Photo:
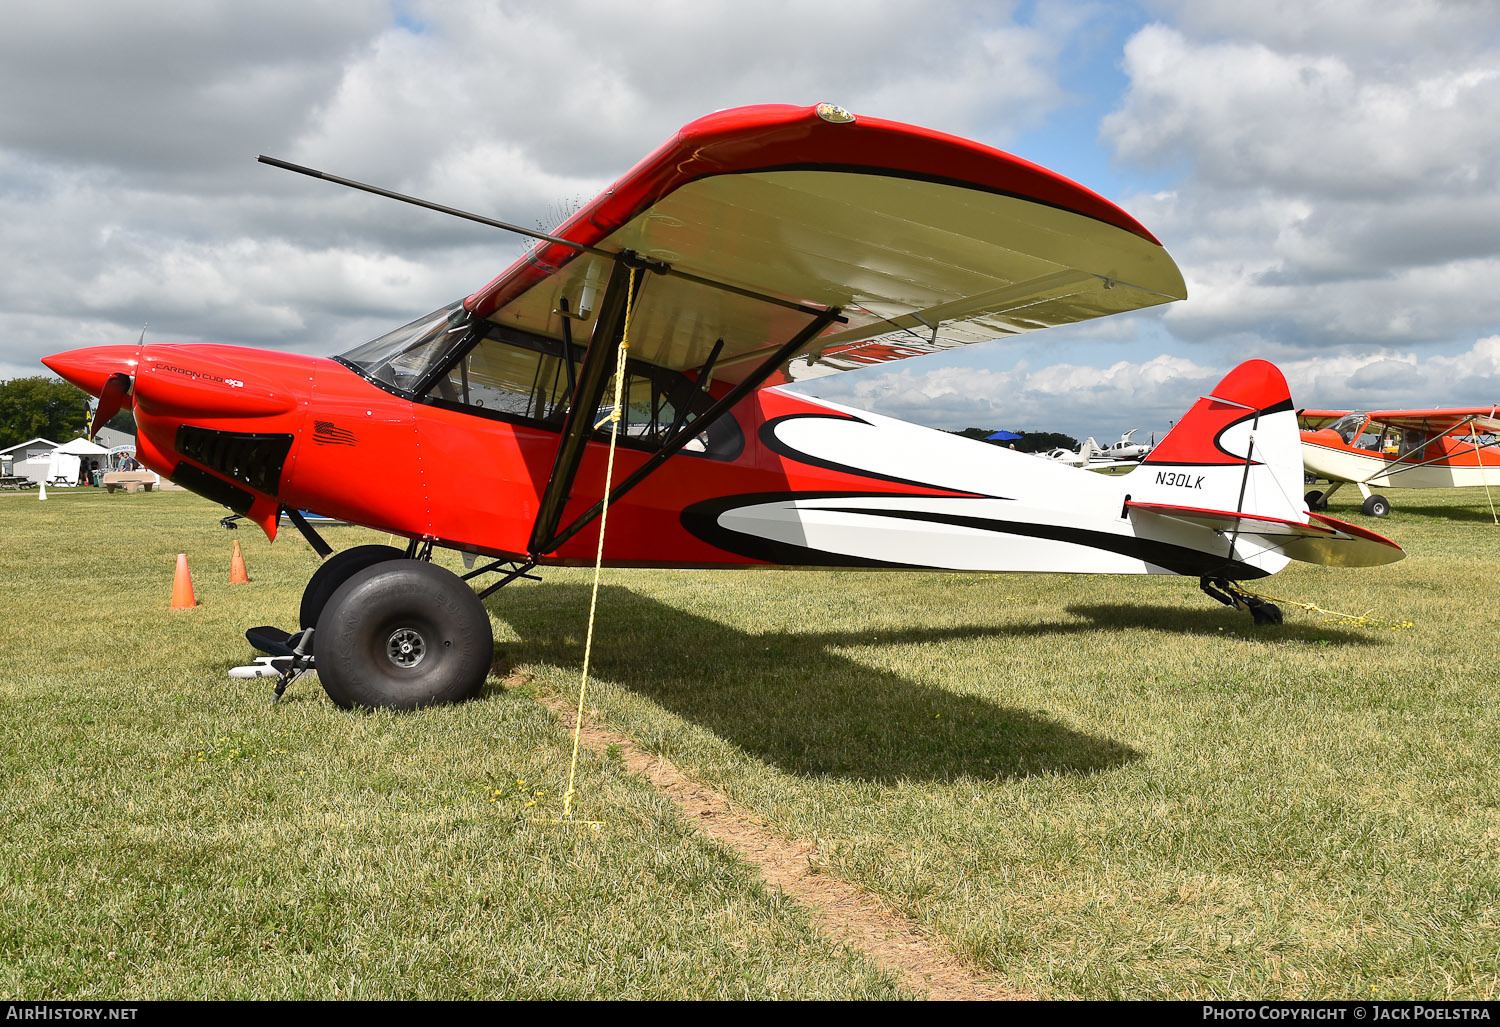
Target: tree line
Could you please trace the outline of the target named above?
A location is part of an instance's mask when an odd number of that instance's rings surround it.
[[[1079,447],[1078,440],[1065,434],[1053,432],[1034,432],[1016,431],[1012,433],[1022,437],[1014,440],[991,440],[987,437],[994,434],[997,429],[970,427],[965,429],[950,431],[950,433],[1004,447],[1014,447],[1018,452],[1035,453],[1047,452],[1056,448],[1064,448],[1076,451]]]
[[[47,375],[0,380],[0,450],[39,437],[61,443],[83,434],[87,428],[92,400],[86,393],[69,383]],[[126,410],[110,420],[108,426],[134,435],[135,431],[134,417]]]

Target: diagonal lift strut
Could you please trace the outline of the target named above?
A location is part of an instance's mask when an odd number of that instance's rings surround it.
[[[616,255],[590,340],[577,375],[575,387],[527,547],[532,562],[553,551],[598,517],[606,504],[603,497],[562,530],[558,530],[598,409],[608,382],[608,374],[625,327],[632,267],[665,274],[660,266],[628,250]],[[639,469],[610,491],[608,503],[616,502],[769,378],[783,364],[832,323],[844,321],[840,308],[832,307],[819,310],[798,307],[814,315],[810,322],[791,338],[768,354],[754,370],[694,421],[677,425],[675,430]]]

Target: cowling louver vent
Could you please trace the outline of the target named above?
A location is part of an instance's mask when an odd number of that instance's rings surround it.
[[[293,440],[292,434],[263,434],[230,432],[184,425],[177,432],[176,448],[181,455],[262,493],[273,496],[277,494],[284,464]]]

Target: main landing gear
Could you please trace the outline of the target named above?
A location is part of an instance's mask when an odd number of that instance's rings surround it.
[[[1280,608],[1258,597],[1249,594],[1227,579],[1204,577],[1200,579],[1200,589],[1217,601],[1227,606],[1250,612],[1255,625],[1281,625],[1284,619]]]
[[[532,565],[496,561],[462,576],[429,562],[432,544],[413,542],[406,551],[383,545],[360,546],[329,556],[309,580],[301,601],[298,632],[290,633],[269,626],[248,629],[246,638],[265,654],[254,665],[231,670],[231,678],[276,677],[274,703],[296,677],[315,669],[326,692],[337,706],[409,710],[431,705],[462,702],[479,694],[492,662],[493,632],[482,599],[490,592],[527,574]],[[469,586],[469,580],[490,571],[503,574],[502,579],[479,593]]]
[[[1356,483],[1364,498],[1360,511],[1365,515],[1379,518],[1387,515],[1391,509],[1391,504],[1384,495],[1373,494],[1366,484]],[[1326,492],[1316,490],[1307,492],[1304,498],[1310,511],[1323,511],[1327,509],[1329,498],[1341,488],[1344,482],[1333,482]]]

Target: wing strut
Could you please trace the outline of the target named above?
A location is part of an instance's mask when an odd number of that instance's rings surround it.
[[[614,363],[614,351],[623,330],[631,277],[630,256],[623,255],[614,261],[596,322],[577,375],[577,381],[561,431],[561,435],[528,544],[529,553],[535,557],[556,547],[549,541],[559,522],[583,454],[588,435],[594,427],[593,420],[607,385],[608,373]]]
[[[755,370],[692,422],[678,429],[645,463],[610,492],[608,502],[613,504],[640,483],[661,465],[763,383],[780,365],[793,356],[810,340],[842,317],[840,308],[831,308],[821,312],[805,327],[766,358]],[[533,554],[554,551],[599,515],[605,504],[602,498],[592,506],[566,528],[549,538],[545,547],[539,548],[534,544],[538,534],[533,533]]]
[[[705,363],[700,369],[692,391],[671,424],[666,435],[668,439],[675,437],[686,421],[691,411],[693,400],[699,392],[713,400],[708,390],[712,380],[713,369],[724,345],[724,340],[721,336],[716,342]]]
[[[819,308],[689,273],[658,261],[649,261],[630,251],[611,251],[458,209],[260,154],[256,160],[267,165],[420,207],[588,254],[618,261],[622,259],[633,262],[638,266],[693,283],[813,315],[821,313]]]
[[[1368,476],[1366,480],[1370,478],[1383,476],[1389,479],[1397,474],[1427,466],[1441,461],[1482,451],[1500,444],[1500,440],[1488,443],[1472,443],[1470,449],[1443,454],[1418,463],[1401,466],[1394,469],[1389,468]],[[1398,461],[1411,454],[1424,449],[1434,441],[1476,421],[1478,417],[1468,417],[1440,433],[1433,433],[1428,440],[1391,459]],[[1482,455],[1479,460],[1481,471],[1486,467]]]
[[[1390,458],[1392,462],[1398,462],[1413,454],[1423,451],[1434,441],[1473,422],[1477,419],[1477,415],[1465,418],[1451,426],[1438,432],[1428,433],[1424,441],[1416,444]],[[1406,469],[1410,469],[1415,466],[1424,466],[1428,463],[1448,457],[1453,454],[1444,454],[1420,464],[1410,465]]]

